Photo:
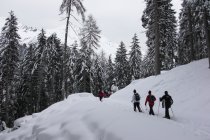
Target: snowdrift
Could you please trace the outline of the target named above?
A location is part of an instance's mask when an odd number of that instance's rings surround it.
[[[128,86],[112,95],[110,98],[105,98],[102,103],[90,93],[80,93],[71,95],[64,101],[54,104],[42,112],[38,113],[18,119],[15,123],[20,126],[20,128],[9,133],[4,132],[0,133],[0,140],[134,140],[138,139],[147,140],[164,140],[168,139],[173,140],[210,140],[210,97],[209,93],[210,89],[210,69],[208,69],[208,59],[204,59],[186,65],[177,67],[170,71],[164,73],[159,76],[154,76],[144,79],[134,81]],[[157,100],[154,107],[155,116],[148,115],[148,111],[144,105],[144,103],[148,90],[151,90],[157,99],[167,90],[174,100],[173,108],[173,115],[171,111],[172,120],[163,119],[164,113],[164,109],[160,107],[158,112],[159,101]],[[141,96],[141,106],[145,113],[134,112],[131,100],[134,88]]]

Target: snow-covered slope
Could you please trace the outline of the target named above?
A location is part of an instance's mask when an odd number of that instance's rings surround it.
[[[32,27],[28,27],[24,25],[21,24],[23,23],[19,23],[18,25],[19,29],[18,32],[21,37],[20,44],[27,43],[25,44],[36,42],[38,34],[40,33],[40,29],[37,29]],[[102,35],[101,36],[100,43],[100,48],[95,51],[98,53],[99,53],[103,50],[107,55],[112,55],[114,58],[117,48],[118,48],[118,44],[112,42],[106,37]],[[62,42],[64,41],[65,25],[64,26],[55,28],[53,29],[45,29],[46,31],[46,35],[49,36],[54,33],[56,33],[58,37],[59,38],[60,38]],[[76,32],[70,29],[68,39],[68,44],[71,45],[76,39],[78,42],[79,38],[78,36],[79,30],[79,25],[76,25],[76,23],[74,29],[75,27]],[[5,19],[4,17],[0,17],[0,32],[5,23]]]
[[[159,76],[154,76],[144,79],[134,81],[127,87],[117,92],[109,98],[104,99],[102,103],[91,94],[86,93],[82,93],[71,95],[64,101],[55,104],[40,113],[27,116],[16,121],[16,124],[20,125],[20,128],[10,133],[0,133],[0,140],[134,140],[138,139],[147,140],[164,140],[168,139],[173,140],[210,140],[210,97],[209,93],[210,89],[210,71],[208,68],[208,59],[204,59],[199,61],[193,62],[188,65],[180,66]],[[173,110],[174,114],[170,113],[173,119],[169,120],[163,118],[165,110],[160,107],[158,112],[159,100],[156,101],[154,108],[156,116],[148,116],[148,110],[144,107],[144,103],[148,90],[152,90],[153,94],[158,98],[163,95],[164,90],[168,90],[174,99]],[[145,113],[134,112],[131,100],[133,88],[135,89],[141,94],[141,106]]]

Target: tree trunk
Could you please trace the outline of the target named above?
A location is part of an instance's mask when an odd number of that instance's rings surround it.
[[[62,93],[63,99],[66,99],[66,60],[67,54],[66,56],[67,50],[67,43],[68,35],[69,21],[71,12],[71,8],[72,0],[70,0],[70,5],[68,9],[67,18],[66,26],[65,37],[64,50],[63,65],[62,80]]]
[[[191,9],[189,5],[188,7],[188,11],[189,25],[189,31],[190,43],[189,41],[190,45],[190,62],[194,60],[195,60],[194,50],[193,43],[193,37],[192,24],[192,20]]]
[[[9,86],[8,85],[10,84],[6,84],[6,100],[5,113],[5,120],[8,125],[9,123],[9,105],[10,107],[9,102]]]
[[[206,36],[206,43],[208,48],[208,52],[209,64],[209,69],[210,67],[210,32],[208,23],[207,12],[206,8],[204,8],[204,24]]]
[[[155,75],[159,75],[160,73],[160,38],[159,23],[159,18],[158,5],[157,0],[154,0],[155,8]]]

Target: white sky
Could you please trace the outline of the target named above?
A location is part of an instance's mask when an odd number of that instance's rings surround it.
[[[131,39],[136,32],[139,37],[141,46],[145,51],[145,44],[146,39],[143,27],[141,25],[141,18],[145,5],[144,0],[84,0],[84,4],[87,10],[87,14],[91,13],[97,21],[98,26],[102,30],[102,34],[106,37],[113,42],[118,43],[121,41],[125,42],[127,46],[130,45]],[[59,15],[59,8],[62,0],[0,0],[0,17],[7,17],[9,11],[13,10],[21,23],[29,26],[48,29],[55,28],[59,26],[65,26],[65,22],[62,20],[65,15]],[[177,12],[181,7],[181,0],[173,0],[174,6],[175,4],[174,8]]]

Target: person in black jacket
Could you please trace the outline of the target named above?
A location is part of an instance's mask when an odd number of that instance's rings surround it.
[[[160,99],[160,101],[164,103],[165,109],[165,117],[164,118],[170,119],[169,110],[169,109],[173,103],[173,99],[172,98],[168,93],[168,91],[165,91],[165,95],[163,95]]]

